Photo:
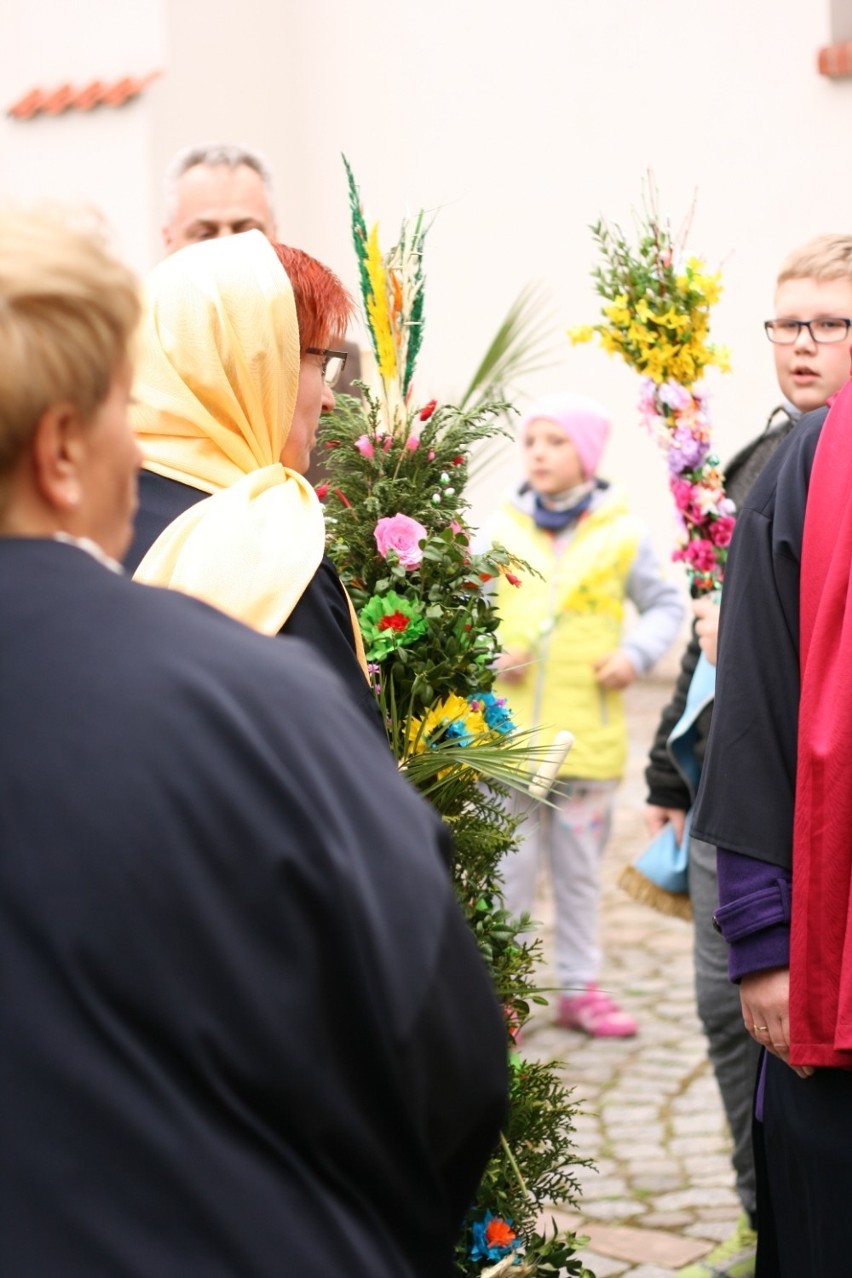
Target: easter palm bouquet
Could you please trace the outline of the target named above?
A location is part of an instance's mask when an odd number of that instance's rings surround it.
[[[701,258],[684,254],[683,236],[675,237],[658,214],[654,199],[638,221],[636,242],[631,244],[622,229],[600,220],[590,227],[601,257],[592,274],[603,303],[600,321],[570,331],[574,343],[597,339],[606,352],[619,356],[641,375],[639,406],[641,422],[665,455],[680,537],[673,558],[685,564],[694,596],[719,588],[734,526],[733,508],[724,491],[724,479],[713,447],[706,399],[698,384],[706,367],[729,368],[727,351],[709,341],[710,311],[721,295],[721,275],[708,272]]]
[[[406,776],[432,803],[453,832],[455,890],[490,971],[505,1014],[511,1097],[509,1116],[457,1245],[458,1274],[478,1278],[510,1271],[515,1276],[582,1272],[575,1235],[540,1226],[546,1204],[573,1202],[577,1191],[572,1138],[574,1106],[554,1064],[524,1061],[515,1041],[534,1004],[546,1001],[534,983],[540,945],[529,937],[529,921],[512,919],[503,906],[499,864],[515,843],[515,823],[502,800],[508,786],[544,785],[561,760],[513,725],[510,706],[493,692],[498,620],[488,584],[501,575],[520,589],[517,561],[502,547],[474,552],[465,493],[472,449],[481,441],[503,433],[507,403],[479,401],[469,408],[417,399],[412,379],[424,332],[423,245],[428,228],[422,214],[403,223],[397,244],[383,253],[376,225],[368,230],[353,173],[346,163],[353,234],[365,319],[375,358],[377,386],[362,385],[362,399],[341,398],[319,437],[326,480],[318,490],[326,508],[327,546],[357,611],[376,696],[393,752]]]

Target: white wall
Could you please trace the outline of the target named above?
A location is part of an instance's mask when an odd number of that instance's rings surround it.
[[[348,154],[361,186],[367,217],[380,220],[383,243],[391,243],[402,215],[423,206],[437,213],[427,241],[427,330],[415,391],[421,399],[459,394],[511,300],[527,280],[544,280],[552,298],[561,364],[523,387],[526,395],[565,386],[593,394],[613,409],[617,425],[604,470],[628,485],[634,506],[651,524],[661,553],[667,554],[673,531],[662,463],[635,423],[636,376],[595,349],[569,347],[563,329],[597,318],[589,272],[595,260],[588,224],[600,214],[629,225],[647,168],[653,169],[664,207],[677,225],[698,193],[689,246],[724,271],[725,294],[714,315],[713,337],[732,348],[734,372],[708,378],[719,451],[724,458],[759,429],[777,398],[762,320],[771,313],[773,275],[788,249],[821,230],[852,230],[852,172],[847,164],[852,82],[824,80],[816,72],[816,49],[830,40],[830,0],[714,0],[525,0],[366,0],[358,6],[339,0],[58,0],[0,0],[0,107],[34,86],[165,68],[164,78],[127,108],[22,123],[0,118],[0,187],[10,193],[88,194],[113,217],[130,260],[143,267],[158,256],[162,169],[178,146],[215,135],[266,149],[276,171],[281,235],[331,263],[354,289],[356,281],[341,151]],[[484,513],[515,468],[511,452],[498,472],[474,489],[476,518]]]
[[[316,0],[299,11],[298,45],[317,52],[297,72],[308,101],[311,83],[323,121],[316,162],[289,207],[292,236],[337,265],[349,254],[344,182],[336,152],[346,150],[360,182],[369,218],[380,218],[383,240],[392,238],[399,215],[422,205],[439,211],[427,244],[427,334],[416,386],[422,398],[459,392],[510,301],[527,279],[546,281],[563,327],[597,318],[597,304],[588,273],[595,260],[588,224],[601,214],[629,225],[646,169],[653,168],[663,207],[678,225],[698,192],[689,246],[724,271],[725,295],[715,313],[713,336],[732,348],[734,372],[708,378],[718,445],[723,458],[759,429],[778,398],[761,320],[771,314],[774,274],[788,249],[821,230],[852,230],[852,171],[844,162],[852,103],[852,83],[826,81],[815,72],[817,47],[829,40],[827,0],[717,0],[711,5],[685,0],[529,0],[432,0],[428,6],[377,0],[352,9],[336,0]],[[595,395],[614,410],[618,422],[605,469],[629,485],[635,506],[649,519],[665,554],[673,532],[662,464],[635,423],[636,376],[598,351],[568,346],[560,366],[524,388],[532,392],[569,386]],[[512,467],[475,494],[477,514],[489,504]]]
[[[148,264],[150,225],[158,193],[151,192],[147,161],[151,140],[148,104],[144,96],[117,108],[99,107],[87,112],[73,111],[57,116],[40,115],[28,120],[10,119],[4,112],[32,89],[53,90],[67,82],[80,89],[96,79],[109,82],[128,76],[144,76],[163,67],[163,0],[84,0],[67,4],[60,0],[0,0],[0,197],[30,200],[45,197],[95,205],[107,213],[118,249],[139,268]]]

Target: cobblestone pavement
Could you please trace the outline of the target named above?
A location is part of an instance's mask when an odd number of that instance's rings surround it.
[[[732,1232],[739,1210],[730,1162],[728,1132],[695,1010],[692,984],[691,925],[630,900],[616,885],[620,870],[646,842],[643,823],[645,754],[672,682],[662,678],[640,681],[626,693],[631,747],[627,776],[620,790],[613,835],[605,860],[601,936],[605,958],[600,981],[639,1020],[639,1036],[629,1040],[597,1040],[552,1025],[548,1008],[539,1010],[528,1024],[522,1051],[533,1058],[564,1060],[566,1079],[583,1107],[576,1121],[577,1154],[594,1160],[595,1170],[580,1169],[581,1196],[576,1209],[547,1212],[591,1239],[582,1258],[598,1278],[664,1278],[697,1259]],[[551,953],[549,929],[553,911],[545,884],[538,899],[546,957]],[[542,983],[554,983],[546,967]]]

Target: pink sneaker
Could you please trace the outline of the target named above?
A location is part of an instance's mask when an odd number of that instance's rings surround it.
[[[561,1027],[581,1030],[592,1037],[603,1037],[625,1038],[635,1036],[639,1027],[634,1018],[622,1011],[614,1001],[594,983],[589,983],[582,994],[574,996],[563,996],[559,1001],[555,1023]]]

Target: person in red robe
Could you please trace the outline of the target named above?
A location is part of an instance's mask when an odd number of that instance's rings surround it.
[[[818,1278],[848,1272],[852,1238],[848,1198],[852,1182],[852,790],[852,595],[852,383],[847,383],[829,409],[805,418],[758,479],[738,521],[723,595],[716,705],[694,823],[700,837],[718,846],[720,902],[715,921],[730,945],[729,974],[739,982],[745,1027],[765,1050],[757,1092],[755,1135],[758,1169],[758,1278]]]

